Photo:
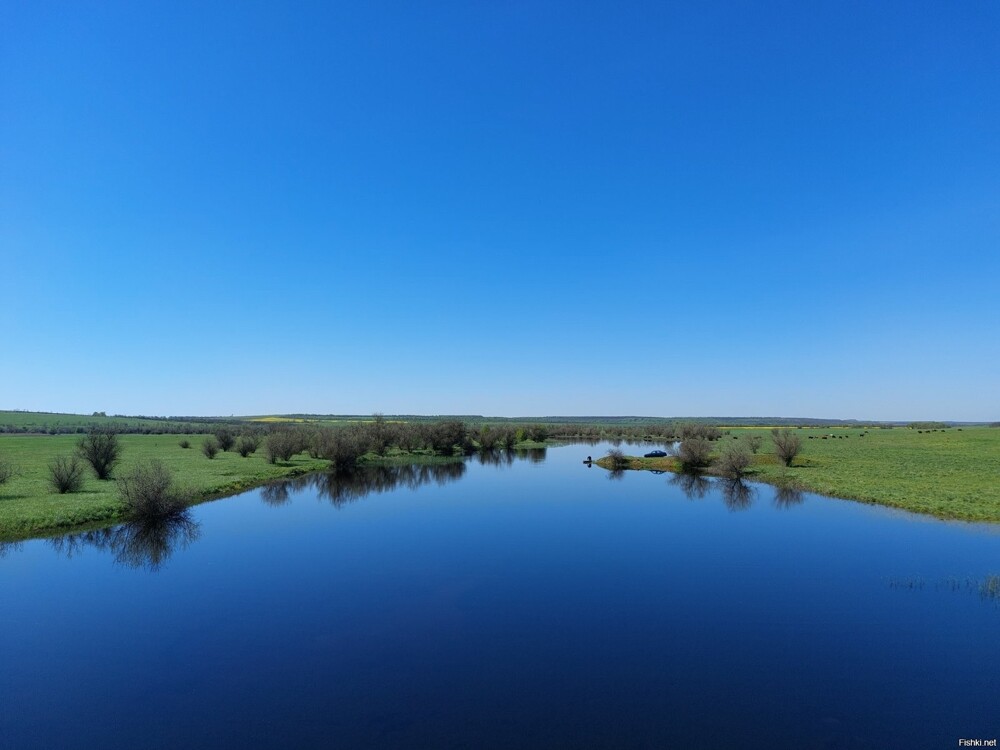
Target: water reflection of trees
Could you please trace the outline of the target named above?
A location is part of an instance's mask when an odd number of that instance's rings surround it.
[[[672,485],[679,488],[689,500],[700,500],[705,498],[712,485],[710,480],[706,477],[696,472],[681,472],[672,475],[668,481]]]
[[[520,460],[526,460],[535,463],[541,463],[545,461],[547,454],[547,448],[543,447],[538,448],[516,449],[513,456]]]
[[[727,507],[731,511],[740,511],[749,509],[752,505],[757,491],[749,484],[741,480],[726,479],[720,481],[721,489],[724,501]]]
[[[499,450],[482,450],[477,452],[476,459],[480,465],[489,466],[510,466],[513,462],[515,457],[513,451]]]
[[[311,490],[337,507],[359,500],[371,494],[379,494],[392,491],[400,487],[414,489],[429,483],[445,484],[462,478],[467,470],[465,461],[435,464],[371,466],[333,472],[317,473],[269,484],[261,489],[261,499],[269,505],[280,505],[288,501],[293,492]]]
[[[115,527],[85,531],[51,538],[47,542],[57,552],[71,558],[89,548],[110,552],[117,563],[127,567],[155,571],[159,570],[175,552],[185,549],[200,537],[200,525],[186,512],[162,519],[129,522]]]
[[[19,552],[23,547],[23,543],[19,541],[0,541],[0,559],[12,553]]]
[[[802,491],[793,487],[789,487],[775,486],[774,502],[775,506],[780,509],[788,509],[801,504],[804,500],[804,496]]]
[[[756,486],[743,480],[713,479],[696,472],[672,474],[668,482],[682,491],[689,500],[703,500],[713,487],[718,487],[727,508],[732,511],[742,511],[751,507],[759,492]],[[774,505],[780,509],[788,509],[804,502],[803,492],[794,488],[776,486],[774,490]]]

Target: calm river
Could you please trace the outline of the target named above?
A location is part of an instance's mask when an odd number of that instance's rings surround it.
[[[631,472],[617,478],[580,460],[604,454],[602,446],[563,446],[498,462],[472,459],[464,465],[376,471],[339,481],[316,479],[271,487],[194,508],[188,521],[168,528],[124,528],[0,547],[0,746],[16,748],[278,747],[409,748],[953,748],[960,738],[1000,737],[1000,577],[1000,527],[947,523],[819,496],[778,494],[767,485],[731,486],[715,481]]]

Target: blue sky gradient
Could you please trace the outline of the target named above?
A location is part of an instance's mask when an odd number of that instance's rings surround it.
[[[1000,3],[972,2],[799,3],[182,3],[6,3],[0,9],[0,316],[3,334],[0,408],[151,414],[368,413],[751,415],[886,419],[1000,420]]]

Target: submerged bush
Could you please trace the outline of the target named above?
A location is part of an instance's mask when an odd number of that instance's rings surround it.
[[[49,481],[52,488],[60,494],[76,492],[81,489],[83,482],[84,466],[76,456],[59,456],[49,466]]]
[[[154,459],[147,464],[139,464],[118,481],[119,492],[128,517],[139,519],[159,519],[178,514],[183,511],[190,501],[190,494],[177,488],[169,471],[161,461]]]

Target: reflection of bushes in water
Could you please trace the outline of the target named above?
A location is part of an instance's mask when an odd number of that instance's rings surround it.
[[[711,482],[704,476],[695,472],[682,472],[672,475],[669,481],[670,484],[679,488],[685,495],[689,499],[703,500],[711,487]]]
[[[929,580],[919,576],[892,577],[888,579],[888,588],[906,590],[923,590],[928,587],[936,591],[967,592],[976,593],[984,600],[994,601],[1000,606],[1000,575],[994,574],[988,574],[981,579],[974,577],[967,577],[963,578],[951,577],[943,579]]]
[[[774,505],[780,509],[788,509],[801,504],[804,500],[804,494],[800,489],[794,486],[776,486],[774,490]]]
[[[466,473],[466,464],[462,462],[439,464],[371,466],[325,473],[317,473],[269,484],[261,489],[261,499],[269,505],[280,505],[288,501],[292,492],[310,489],[337,506],[358,500],[370,494],[378,494],[391,491],[402,486],[413,489],[432,482],[442,485],[460,479]]]
[[[279,506],[287,503],[290,498],[290,490],[295,479],[286,481],[273,482],[262,487],[260,491],[261,500],[266,504],[272,506]]]
[[[0,541],[0,558],[3,558],[9,554],[19,552],[23,547],[23,543],[18,541],[8,542]]]
[[[158,570],[175,552],[186,548],[200,537],[200,526],[186,511],[169,517],[152,520],[130,522],[113,528],[93,530],[53,538],[47,541],[55,551],[71,558],[88,547],[112,553],[116,562],[131,568],[142,568],[152,571]]]
[[[520,460],[527,460],[533,463],[540,463],[545,461],[547,453],[547,449],[544,447],[539,448],[516,449],[515,456]]]
[[[371,494],[379,494],[392,491],[401,486],[413,489],[432,482],[442,485],[459,479],[465,474],[466,466],[464,462],[456,463],[367,467],[349,471],[314,475],[316,482],[315,486],[321,497],[326,497],[333,505],[338,506],[358,500]]]
[[[749,509],[753,502],[756,492],[752,486],[745,482],[737,479],[728,479],[720,482],[724,501],[727,507],[731,511],[740,511]]]
[[[511,451],[491,450],[480,450],[477,454],[477,460],[480,465],[501,466],[508,466],[512,464],[514,460],[514,456]]]
[[[1000,600],[1000,575],[987,575],[980,584],[979,589],[980,596],[985,599]]]
[[[624,469],[617,468],[609,470],[607,474],[608,479],[614,481],[619,481],[624,479],[625,473]]]

